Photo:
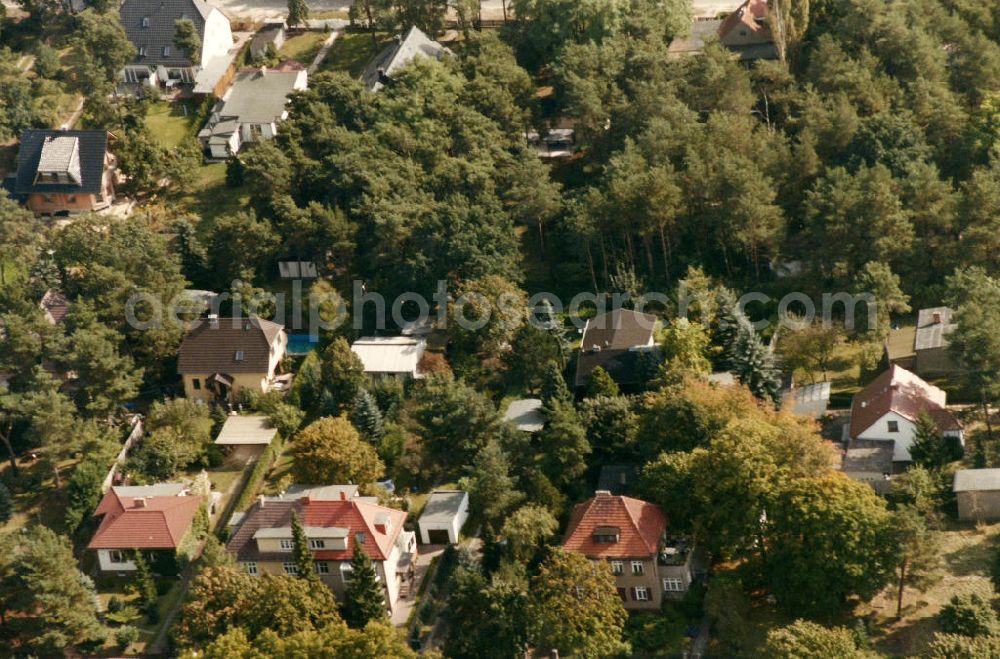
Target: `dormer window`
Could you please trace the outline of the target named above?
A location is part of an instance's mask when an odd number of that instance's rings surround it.
[[[592,537],[595,544],[614,544],[620,542],[620,529],[616,527],[598,527],[594,529]]]
[[[325,549],[325,540],[321,539],[309,539],[309,547],[314,550],[321,549]]]
[[[244,360],[244,351],[240,350],[236,350],[238,351],[235,351],[235,361],[240,362]]]
[[[169,57],[171,52],[171,50],[170,46],[164,46],[162,50],[162,56],[165,57]]]
[[[144,45],[140,46],[139,45],[138,53],[140,57],[145,57],[147,54],[147,47]]]
[[[150,26],[150,19],[148,16],[144,16],[141,20],[141,24],[142,28],[149,28]]]
[[[360,532],[356,533],[356,539],[357,543],[362,545],[365,544],[366,537],[364,532]]]

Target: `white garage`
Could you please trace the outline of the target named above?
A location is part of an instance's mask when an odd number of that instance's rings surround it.
[[[418,521],[418,526],[422,544],[457,544],[459,539],[459,533],[468,516],[468,492],[453,490],[439,490],[432,493],[428,500]]]

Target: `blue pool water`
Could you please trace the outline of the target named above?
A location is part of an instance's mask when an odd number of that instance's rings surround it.
[[[289,335],[288,337],[286,353],[292,355],[305,355],[315,349],[319,339],[318,337],[312,337],[307,334],[299,334],[297,335]]]

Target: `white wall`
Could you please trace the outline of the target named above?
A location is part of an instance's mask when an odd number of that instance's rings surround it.
[[[909,450],[913,443],[915,434],[915,424],[904,417],[894,412],[888,412],[866,430],[858,435],[857,439],[871,439],[894,440],[894,448],[893,461],[908,461],[912,460]],[[888,421],[894,421],[898,424],[899,432],[893,433],[888,431]]]
[[[203,47],[202,51],[201,64],[203,68],[213,57],[225,55],[234,44],[229,20],[217,9],[213,9],[206,20],[204,34],[202,38]]]
[[[134,571],[136,568],[134,562],[130,561],[121,562],[121,563],[112,562],[110,554],[112,550],[100,549],[98,553],[99,564],[102,571],[108,571],[112,572],[117,571]]]

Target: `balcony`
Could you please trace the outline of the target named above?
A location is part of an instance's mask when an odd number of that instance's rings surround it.
[[[657,556],[657,561],[659,566],[678,566],[685,565],[689,560],[694,547],[692,540],[686,536],[666,536],[660,540]]]

